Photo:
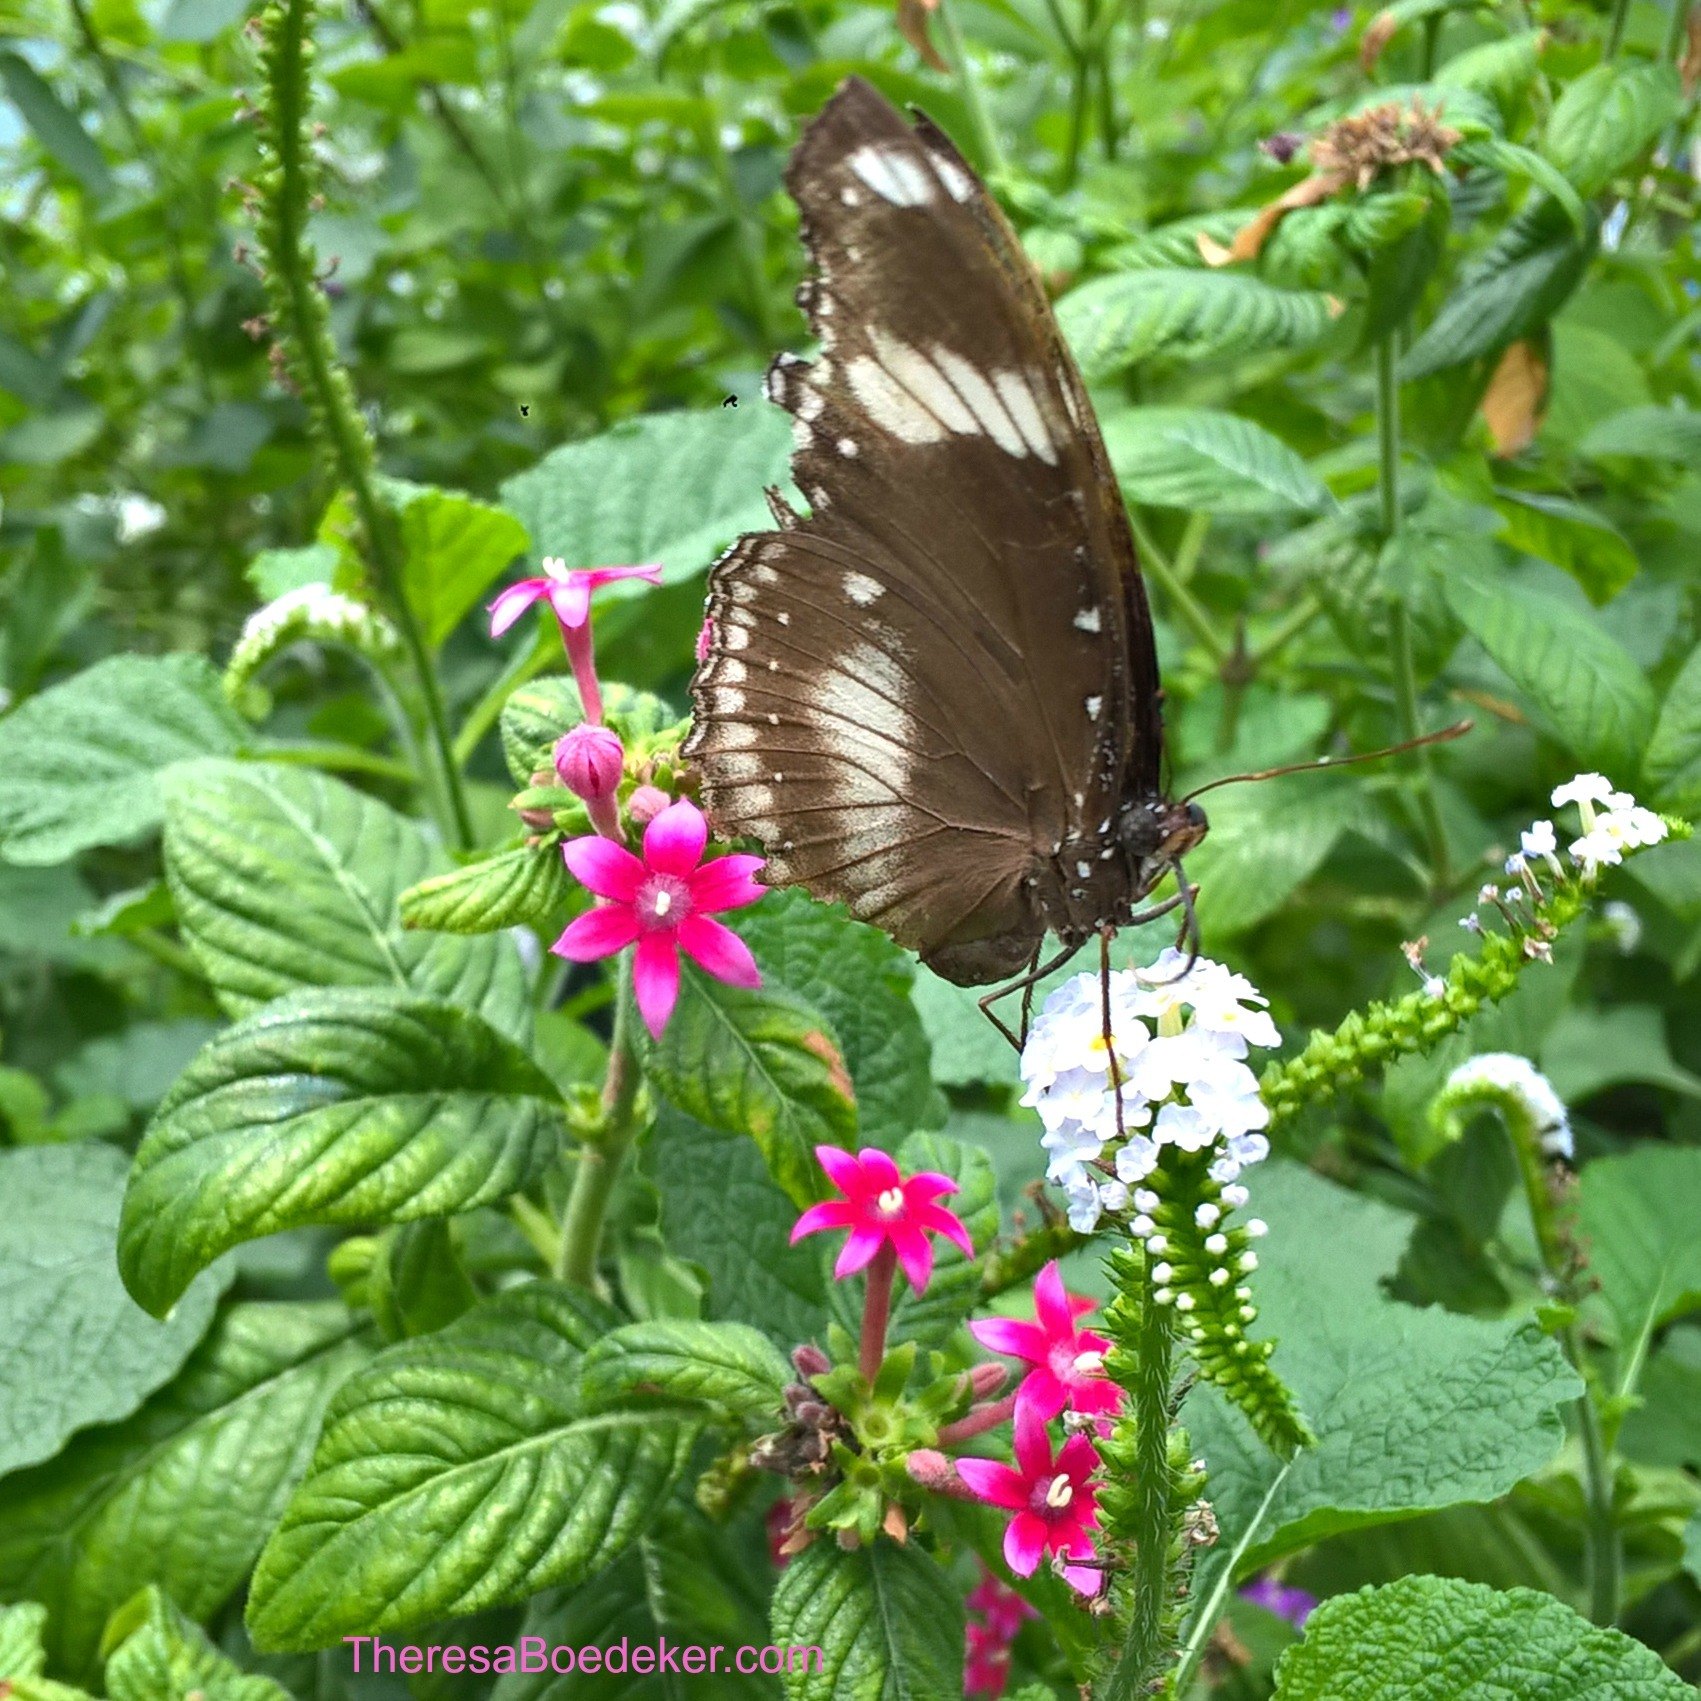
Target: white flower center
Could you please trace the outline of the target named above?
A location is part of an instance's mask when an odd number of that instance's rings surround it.
[[[1072,1368],[1078,1375],[1087,1376],[1099,1374],[1103,1370],[1105,1361],[1104,1353],[1093,1350],[1085,1350],[1076,1355],[1072,1362]]]
[[[641,886],[633,904],[641,926],[647,931],[665,930],[678,926],[690,909],[690,894],[685,882],[676,876],[665,874],[652,874]]]
[[[1062,1510],[1070,1504],[1073,1498],[1074,1489],[1067,1475],[1057,1474],[1047,1488],[1044,1497],[1045,1504],[1055,1510]]]
[[[876,1204],[881,1215],[887,1218],[895,1218],[902,1213],[905,1203],[905,1197],[901,1188],[893,1187],[884,1191],[877,1197]]]

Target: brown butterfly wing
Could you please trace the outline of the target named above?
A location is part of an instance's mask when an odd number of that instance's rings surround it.
[[[795,417],[794,477],[813,508],[806,520],[781,512],[781,530],[746,536],[715,565],[710,584],[711,648],[693,683],[697,722],[687,746],[718,832],[762,841],[773,883],[798,883],[886,930],[956,979],[990,981],[1022,964],[1044,935],[1033,875],[1066,842],[1106,831],[1127,785],[1156,784],[1156,736],[1135,723],[1155,721],[1156,661],[1127,524],[1082,387],[1034,273],[1002,215],[956,150],[926,121],[914,129],[866,83],[848,81],[808,129],[787,170],[816,274],[800,296],[823,351],[813,364],[783,356],[770,373],[770,395]]]

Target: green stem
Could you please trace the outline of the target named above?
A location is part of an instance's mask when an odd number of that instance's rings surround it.
[[[595,1290],[600,1246],[607,1209],[621,1167],[638,1130],[637,1103],[641,1074],[633,1046],[631,1026],[630,967],[627,953],[621,959],[608,1067],[602,1091],[602,1128],[596,1142],[583,1145],[562,1222],[560,1248],[556,1274],[564,1281]]]
[[[1615,0],[1603,57],[1609,60],[1617,56],[1622,44],[1629,10],[1629,0]],[[1680,13],[1687,12],[1686,0],[1673,0],[1675,10]]]
[[[1064,154],[1061,167],[1059,188],[1067,192],[1077,184],[1089,102],[1092,62],[1084,50],[1075,55],[1072,89]]]
[[[1323,612],[1322,606],[1310,592],[1304,594],[1289,612],[1271,630],[1253,652],[1248,665],[1254,673],[1290,642],[1306,630]]]
[[[1031,1278],[1051,1259],[1062,1256],[1085,1244],[1087,1238],[1073,1230],[1063,1218],[1044,1223],[1011,1244],[988,1255],[982,1265],[981,1295],[983,1300],[989,1300]]]
[[[514,691],[544,669],[561,654],[561,644],[554,620],[538,623],[532,648],[516,650],[501,672],[467,714],[454,738],[452,750],[457,767],[464,767],[489,729],[498,721],[502,710]]]
[[[1585,1568],[1591,1621],[1602,1626],[1613,1626],[1619,1617],[1623,1580],[1623,1550],[1614,1501],[1614,1469],[1600,1414],[1591,1393],[1593,1384],[1585,1376],[1585,1390],[1575,1404],[1583,1456],[1586,1499]],[[1583,1348],[1579,1331],[1573,1325],[1561,1333],[1564,1350],[1579,1374],[1584,1374]]]
[[[998,174],[1006,171],[1008,162],[986,104],[984,94],[967,51],[954,11],[954,0],[939,0],[936,17],[973,126],[984,162],[989,172]]]
[[[1376,346],[1376,413],[1378,432],[1378,483],[1383,539],[1390,543],[1399,532],[1402,516],[1400,490],[1400,427],[1396,336],[1390,332]],[[1391,668],[1400,741],[1419,737],[1418,698],[1409,609],[1403,596],[1394,596],[1390,611]],[[1449,870],[1446,836],[1436,800],[1429,749],[1414,752],[1420,779],[1415,798],[1436,885],[1445,885]]]
[[[1214,663],[1221,664],[1229,653],[1229,646],[1217,632],[1208,613],[1182,581],[1135,511],[1130,510],[1131,525],[1139,548],[1142,568],[1164,591],[1173,604],[1182,622],[1209,653]]]
[[[396,532],[376,493],[376,451],[347,374],[337,359],[329,327],[329,315],[305,232],[313,198],[308,138],[311,95],[307,68],[313,53],[310,35],[314,0],[274,0],[263,12],[262,66],[267,83],[263,114],[274,159],[261,178],[264,207],[260,231],[275,329],[284,343],[292,375],[306,396],[331,469],[351,494],[367,562],[401,635],[414,673],[435,758],[445,832],[461,849],[470,849],[474,837],[459,773],[454,763],[440,688],[421,628],[406,595],[404,560]]]
[[[1129,1417],[1134,1429],[1134,1451],[1127,1475],[1132,1497],[1128,1522],[1135,1546],[1128,1581],[1131,1609],[1120,1657],[1104,1690],[1103,1701],[1129,1701],[1149,1695],[1154,1681],[1166,1671],[1173,1653],[1166,1630],[1172,1600],[1171,1549],[1174,1521],[1174,1477],[1169,1456],[1174,1339],[1172,1308],[1155,1304],[1149,1275],[1142,1268],[1134,1298],[1140,1313],[1133,1376],[1122,1383],[1129,1396]]]

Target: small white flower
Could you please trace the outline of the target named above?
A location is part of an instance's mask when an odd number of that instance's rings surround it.
[[[1449,1074],[1446,1091],[1485,1087],[1510,1094],[1519,1101],[1530,1118],[1546,1153],[1570,1158],[1573,1154],[1573,1139],[1566,1107],[1547,1079],[1526,1057],[1511,1053],[1483,1053],[1466,1061]]]
[[[1522,832],[1520,838],[1521,849],[1525,858],[1538,857],[1552,858],[1556,850],[1556,834],[1554,824],[1549,820],[1542,819],[1532,823],[1531,827]]]
[[[1060,1182],[1065,1195],[1068,1222],[1076,1232],[1084,1234],[1091,1233],[1098,1223],[1103,1208],[1097,1183],[1084,1167],[1078,1167]]]
[[[1581,774],[1555,788],[1551,795],[1551,802],[1556,807],[1571,804],[1605,803],[1613,796],[1613,788],[1602,774],[1591,772]]]
[[[1116,1152],[1114,1161],[1117,1176],[1122,1181],[1131,1185],[1145,1179],[1157,1166],[1160,1156],[1160,1147],[1154,1139],[1143,1134],[1134,1134]],[[1135,1194],[1135,1201],[1138,1207],[1142,1194]]]
[[[1171,1102],[1160,1107],[1153,1130],[1154,1137],[1159,1144],[1169,1144],[1188,1152],[1201,1151],[1216,1138],[1216,1130],[1202,1113],[1192,1106]]]
[[[1137,1189],[1133,1196],[1133,1202],[1137,1210],[1148,1213],[1156,1212],[1160,1207],[1162,1202],[1159,1196],[1153,1191],[1149,1189]]]
[[[1104,1142],[1078,1123],[1066,1123],[1055,1129],[1048,1129],[1041,1139],[1042,1148],[1049,1154],[1047,1173],[1048,1179],[1061,1183],[1065,1174],[1100,1157]]]
[[[1250,1200],[1250,1192],[1244,1185],[1232,1184],[1223,1187],[1221,1196],[1225,1205],[1231,1209],[1243,1208]]]
[[[130,544],[152,534],[163,526],[167,517],[166,511],[161,505],[147,497],[132,493],[120,497],[117,504],[117,539],[120,544]]]
[[[1597,828],[1569,844],[1569,854],[1587,876],[1593,877],[1601,867],[1617,865],[1622,862],[1622,847],[1608,834],[1601,832],[1597,822]]]
[[[1109,1179],[1100,1182],[1098,1188],[1100,1203],[1104,1210],[1112,1212],[1120,1212],[1126,1208],[1129,1197],[1129,1189],[1121,1180]]]
[[[1249,1132],[1231,1136],[1227,1142],[1227,1155],[1241,1168],[1250,1167],[1265,1160],[1270,1154],[1270,1141],[1261,1133]],[[1225,1188],[1224,1199],[1229,1196]],[[1244,1189],[1236,1190],[1243,1193]]]
[[[1446,983],[1443,978],[1427,972],[1422,979],[1422,992],[1429,998],[1438,999],[1446,993]]]
[[[1504,871],[1509,875],[1517,877],[1523,877],[1528,872],[1528,860],[1526,855],[1522,853],[1514,853],[1506,858],[1504,865]]]
[[[1643,929],[1639,914],[1630,904],[1621,900],[1612,900],[1602,906],[1601,915],[1618,950],[1625,955],[1634,954],[1641,940]]]

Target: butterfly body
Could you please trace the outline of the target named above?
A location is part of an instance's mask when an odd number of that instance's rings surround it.
[[[717,832],[763,843],[770,883],[796,883],[880,926],[949,979],[972,985],[1008,978],[1029,963],[1049,931],[1069,946],[1123,923],[1205,827],[1201,812],[1163,796],[1160,697],[1151,622],[1124,509],[1083,387],[1035,272],[996,204],[948,139],[923,118],[913,128],[870,85],[850,79],[809,127],[786,173],[816,272],[799,294],[822,350],[811,363],[783,354],[769,373],[769,396],[794,418],[794,478],[811,507],[802,517],[771,492],[777,530],[744,536],[711,571],[707,651],[693,685],[697,717],[687,747]]]

